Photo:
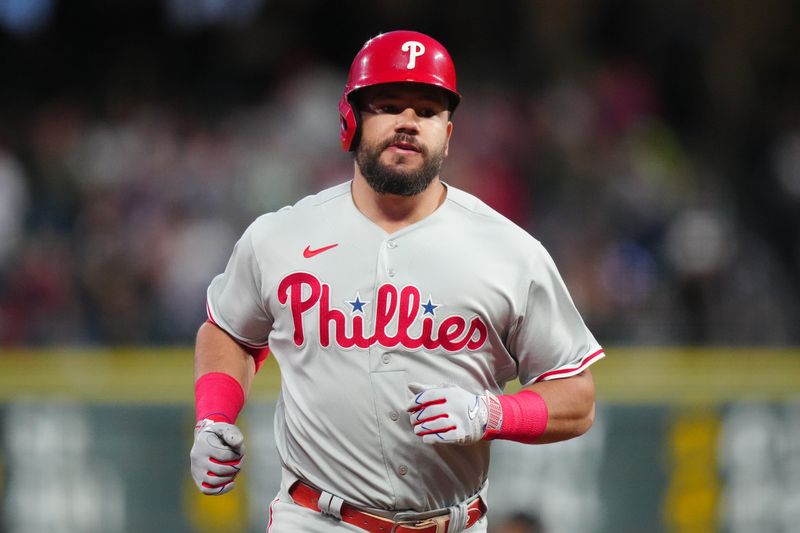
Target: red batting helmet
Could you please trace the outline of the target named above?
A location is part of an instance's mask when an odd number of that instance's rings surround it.
[[[393,31],[375,37],[366,42],[353,61],[339,106],[340,118],[340,140],[345,151],[354,150],[359,140],[359,117],[352,104],[351,96],[360,89],[375,85],[399,82],[413,82],[436,86],[446,91],[450,97],[450,111],[454,110],[461,98],[456,89],[456,76],[453,61],[444,46],[434,39],[422,33],[410,31]]]

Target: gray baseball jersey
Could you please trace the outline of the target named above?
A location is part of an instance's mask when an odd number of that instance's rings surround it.
[[[602,349],[584,324],[550,256],[536,239],[471,195],[448,185],[446,201],[429,217],[389,235],[355,208],[349,181],[305,198],[293,206],[259,217],[240,237],[224,273],[214,278],[208,290],[208,317],[240,342],[251,347],[268,347],[280,366],[282,385],[275,419],[277,448],[284,466],[295,475],[355,505],[376,509],[425,511],[455,505],[478,493],[487,480],[490,442],[484,441],[469,446],[424,444],[415,436],[405,411],[413,397],[407,383],[456,384],[469,391],[501,393],[506,382],[518,378],[522,384],[575,375],[603,356]]]

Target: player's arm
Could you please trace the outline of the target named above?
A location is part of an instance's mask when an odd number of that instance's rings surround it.
[[[539,396],[540,400],[533,397],[531,404],[526,404],[526,399],[513,395],[518,402],[522,401],[522,407],[531,410],[523,415],[529,418],[538,418],[538,421],[531,421],[532,425],[538,423],[538,428],[545,427],[539,436],[533,437],[537,429],[530,435],[525,435],[525,428],[522,428],[522,433],[511,439],[537,444],[541,444],[561,441],[580,436],[587,432],[593,424],[595,413],[595,386],[590,370],[586,369],[581,373],[571,377],[538,382],[522,389],[518,395],[525,395],[532,393]],[[508,408],[500,397],[507,424],[509,421]],[[501,425],[500,434],[494,438],[503,438]]]
[[[192,475],[197,486],[204,494],[221,494],[232,489],[244,452],[244,436],[235,424],[248,396],[254,374],[267,355],[266,344],[270,330],[271,320],[265,309],[261,289],[261,273],[256,256],[252,236],[262,230],[259,220],[250,225],[236,244],[224,272],[212,280],[207,291],[207,311],[209,319],[199,328],[196,340],[194,362],[194,382],[196,421],[194,444],[190,455]],[[263,350],[249,346],[264,346]],[[251,344],[241,339],[250,339]]]
[[[235,341],[224,331],[216,325],[208,321],[199,328],[196,340],[194,363],[194,376],[195,382],[203,376],[210,373],[223,373],[231,376],[240,384],[245,400],[248,396],[252,380],[255,373],[255,361],[252,355],[242,345]]]
[[[233,489],[244,454],[244,436],[234,423],[244,405],[257,364],[252,354],[216,325],[207,321],[199,329],[196,340],[194,364],[196,420],[195,441],[190,454],[192,475],[199,490],[205,494],[212,495],[223,494]]]
[[[429,386],[417,383],[408,384],[415,396],[408,410],[414,431],[427,444],[469,444],[482,440],[504,439],[530,444],[542,444],[566,440],[585,434],[593,424],[595,408],[594,398],[595,394],[592,376],[588,369],[574,376],[555,380],[537,382],[516,393],[496,396],[488,391],[481,394],[475,394],[455,385]]]

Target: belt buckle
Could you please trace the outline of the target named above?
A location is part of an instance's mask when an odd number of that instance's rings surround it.
[[[399,527],[404,527],[415,530],[435,526],[435,533],[445,533],[449,519],[449,514],[445,514],[414,522],[406,521],[398,521],[393,523],[390,533],[396,533],[396,529]]]

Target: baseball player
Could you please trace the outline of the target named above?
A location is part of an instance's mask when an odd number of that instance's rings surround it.
[[[538,241],[474,197],[441,181],[439,174],[453,130],[452,115],[460,100],[453,61],[443,46],[427,35],[397,30],[370,39],[354,58],[340,103],[342,147],[354,155],[353,179],[256,219],[239,240],[224,272],[213,279],[207,293],[208,320],[198,331],[195,360],[196,428],[190,468],[198,488],[205,494],[223,494],[232,489],[244,455],[244,437],[235,424],[267,348],[280,366],[282,382],[274,423],[282,471],[281,490],[270,506],[268,532],[485,532],[486,488],[491,440],[506,439],[532,444],[560,441],[584,434],[594,421],[594,385],[588,367],[604,353],[582,321],[551,258]],[[517,394],[503,394],[505,383],[518,378],[524,388]]]

